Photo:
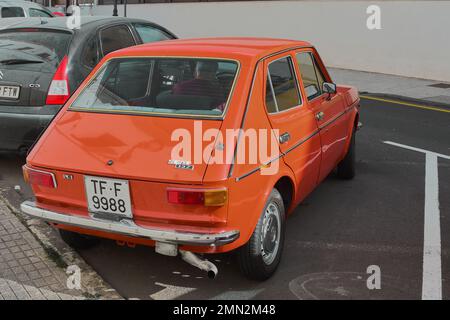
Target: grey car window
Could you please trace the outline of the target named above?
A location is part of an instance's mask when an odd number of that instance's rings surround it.
[[[52,15],[42,10],[33,8],[30,8],[29,11],[29,16],[32,17],[52,17]]]
[[[111,52],[124,48],[132,46],[136,44],[132,35],[128,27],[124,25],[118,25],[116,26],[109,27],[101,31],[100,37],[103,55],[106,55]]]
[[[172,36],[161,30],[150,25],[140,24],[134,24],[136,30],[139,35],[144,43],[148,43],[153,42],[167,40],[172,39]]]
[[[1,17],[5,18],[16,17],[25,17],[25,13],[22,7],[2,7],[1,10]]]

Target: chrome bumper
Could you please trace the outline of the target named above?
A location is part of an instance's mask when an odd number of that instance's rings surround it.
[[[180,244],[206,246],[218,246],[227,244],[232,242],[239,238],[239,231],[235,230],[231,231],[213,234],[191,233],[176,231],[169,231],[158,229],[151,229],[138,226],[133,222],[128,220],[125,222],[116,222],[82,217],[58,213],[36,207],[35,203],[30,201],[26,201],[21,204],[21,210],[27,215],[47,221],[60,224],[79,227],[87,229],[104,231],[129,236],[146,238],[157,241],[176,244]]]

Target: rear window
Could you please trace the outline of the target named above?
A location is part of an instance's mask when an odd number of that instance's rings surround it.
[[[69,108],[74,109],[129,113],[154,113],[172,115],[187,115],[222,116],[227,106],[231,91],[237,76],[238,68],[238,62],[228,60],[181,58],[121,58],[109,60]]]
[[[9,30],[6,32],[0,32],[0,49],[5,49],[19,51],[28,55],[31,55],[45,61],[52,61],[56,60],[60,61],[67,54],[68,48],[72,35],[71,33],[54,31],[48,31],[40,29],[31,29],[26,31],[18,30]]]
[[[1,10],[1,16],[2,18],[21,17],[25,17],[25,14],[23,8],[19,7],[2,7]]]

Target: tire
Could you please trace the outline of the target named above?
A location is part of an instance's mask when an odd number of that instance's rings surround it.
[[[88,249],[93,247],[99,243],[99,239],[94,237],[77,233],[61,229],[59,231],[61,237],[64,242],[70,246],[75,249]]]
[[[284,243],[285,229],[285,210],[282,197],[277,189],[273,189],[267,201],[263,211],[260,217],[253,233],[250,239],[243,247],[239,248],[237,256],[241,272],[249,279],[262,281],[271,277],[276,270],[281,260]],[[266,236],[264,239],[264,232],[263,228],[266,229]],[[268,230],[270,228],[270,236],[267,237]]]
[[[356,146],[355,144],[356,136],[356,132],[354,128],[353,130],[349,148],[347,153],[344,159],[338,164],[337,169],[337,176],[342,179],[347,179],[345,180],[353,179],[355,175],[355,165],[356,167],[355,150]]]

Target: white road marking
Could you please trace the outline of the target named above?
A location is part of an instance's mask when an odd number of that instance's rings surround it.
[[[425,215],[424,232],[424,245],[423,272],[422,295],[422,300],[442,300],[442,288],[441,251],[441,240],[440,221],[439,198],[438,169],[437,156],[430,153],[426,153],[425,184],[425,206],[424,211]]]
[[[177,286],[165,284],[157,282],[155,284],[159,286],[160,286],[165,288],[151,295],[149,295],[151,299],[158,300],[172,300],[196,290],[196,288],[184,287]]]
[[[263,289],[254,289],[256,290],[235,291],[227,291],[209,299],[210,300],[249,300],[253,298],[258,294],[263,291],[265,290]]]
[[[450,156],[418,148],[389,141],[384,141],[384,143],[425,154],[425,194],[424,217],[424,234],[423,259],[422,300],[442,300],[442,273],[441,250],[440,218],[439,199],[438,159],[438,157],[450,160]]]
[[[450,156],[423,149],[406,145],[389,141],[383,141],[384,143],[406,149],[414,151],[419,152],[426,154],[428,153],[436,155],[438,157],[444,158],[445,159],[450,160]]]

